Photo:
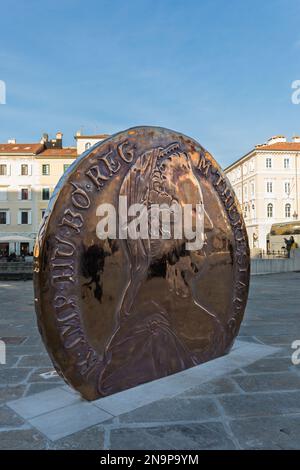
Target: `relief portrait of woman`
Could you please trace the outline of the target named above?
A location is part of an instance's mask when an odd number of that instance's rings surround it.
[[[223,349],[226,340],[222,319],[203,289],[198,291],[199,284],[210,268],[207,259],[209,251],[214,251],[214,245],[220,243],[223,251],[222,239],[215,234],[208,243],[208,239],[214,230],[214,224],[205,208],[201,186],[195,174],[189,155],[181,150],[178,144],[172,144],[165,148],[156,148],[142,154],[126,174],[120,189],[120,195],[127,196],[128,208],[133,204],[143,203],[149,211],[152,204],[178,204],[184,207],[187,203],[194,207],[198,204],[204,205],[204,224],[201,236],[203,240],[201,249],[194,251],[187,251],[185,238],[164,240],[150,238],[133,240],[129,238],[119,242],[126,258],[128,269],[128,281],[123,291],[117,313],[117,324],[105,348],[103,369],[99,379],[99,392],[105,395],[114,389],[116,382],[122,383],[122,388],[127,388],[180,371],[203,362],[213,355],[218,356]],[[196,334],[184,326],[185,322],[192,322],[198,330]],[[197,217],[195,209],[192,217]],[[212,344],[212,337],[216,338]]]

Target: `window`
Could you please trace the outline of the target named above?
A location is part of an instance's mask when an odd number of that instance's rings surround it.
[[[64,172],[68,171],[67,170],[70,166],[70,164],[64,164]]]
[[[23,188],[22,190],[21,188],[21,200],[28,200],[29,198],[29,192],[27,188]]]
[[[272,168],[272,159],[270,158],[266,158],[266,168]]]
[[[7,212],[5,211],[1,211],[0,214],[0,224],[3,225],[7,224]]]
[[[21,224],[27,224],[29,223],[28,212],[26,211],[22,211],[21,214]]]
[[[267,182],[267,193],[272,193],[273,191],[273,183],[271,182]]]
[[[288,158],[284,158],[284,167],[285,169],[289,169],[290,167],[290,159]]]
[[[85,150],[87,150],[91,147],[91,143],[89,142],[88,141],[85,145]]]
[[[244,188],[244,196],[245,200],[248,200],[248,189],[246,185]]]
[[[42,167],[42,175],[46,176],[49,175],[50,175],[50,165],[48,164],[43,164]]]
[[[273,204],[271,203],[270,202],[267,206],[267,216],[268,218],[272,218],[273,216]]]
[[[30,210],[20,210],[18,214],[18,224],[26,225],[30,225],[32,222],[32,214]]]
[[[7,165],[5,164],[0,164],[0,176],[6,176],[7,174]]]
[[[42,200],[49,200],[50,198],[50,189],[48,188],[42,188]]]
[[[42,214],[42,218],[44,218],[45,214],[46,211],[44,210],[41,211]]]
[[[284,190],[286,195],[290,195],[290,182],[285,182],[284,185]]]
[[[28,165],[26,164],[22,164],[21,167],[21,175],[23,176],[27,176],[29,173],[28,169]]]
[[[290,218],[291,216],[291,204],[287,203],[285,206],[285,216],[286,218]]]
[[[251,196],[253,199],[255,192],[255,188],[254,183],[251,183]]]

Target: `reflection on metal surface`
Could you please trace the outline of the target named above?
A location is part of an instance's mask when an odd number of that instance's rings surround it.
[[[210,154],[195,141],[176,132],[154,127],[138,127],[118,134],[102,142],[81,156],[59,183],[41,227],[35,252],[35,292],[38,323],[44,341],[58,373],[86,398],[92,400],[158,378],[168,375],[227,353],[230,349],[239,329],[247,299],[249,279],[249,249],[244,223],[234,194],[228,181]],[[100,204],[113,204],[117,209],[120,196],[127,196],[128,208],[134,204],[144,204],[147,210],[154,204],[203,205],[202,231],[199,235],[200,249],[187,249],[185,236],[179,239],[164,239],[161,232],[157,239],[98,239],[96,231],[98,220],[96,213]],[[193,224],[197,222],[195,210]]]

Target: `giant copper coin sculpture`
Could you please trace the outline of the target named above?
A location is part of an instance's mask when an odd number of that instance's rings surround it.
[[[60,181],[52,198],[40,229],[35,249],[35,298],[38,323],[43,340],[58,373],[86,399],[91,400],[175,373],[228,353],[239,330],[247,299],[249,279],[249,250],[245,227],[238,203],[230,184],[211,155],[194,140],[174,131],[155,127],[137,127],[117,134],[96,145],[77,159]]]

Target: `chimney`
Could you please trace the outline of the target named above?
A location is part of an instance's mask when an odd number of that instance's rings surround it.
[[[63,145],[62,144],[63,133],[59,131],[56,134],[56,138],[53,142],[53,146],[55,146],[57,148],[62,148]]]
[[[49,138],[47,133],[43,133],[40,143],[43,144],[47,143],[49,139]]]
[[[279,136],[275,136],[271,137],[267,142],[267,145],[271,145],[281,142],[286,142],[287,140],[284,136],[278,135]]]
[[[8,139],[8,144],[16,144],[16,139],[14,138],[10,139]]]
[[[293,136],[292,138],[292,142],[296,143],[300,143],[300,136]]]

